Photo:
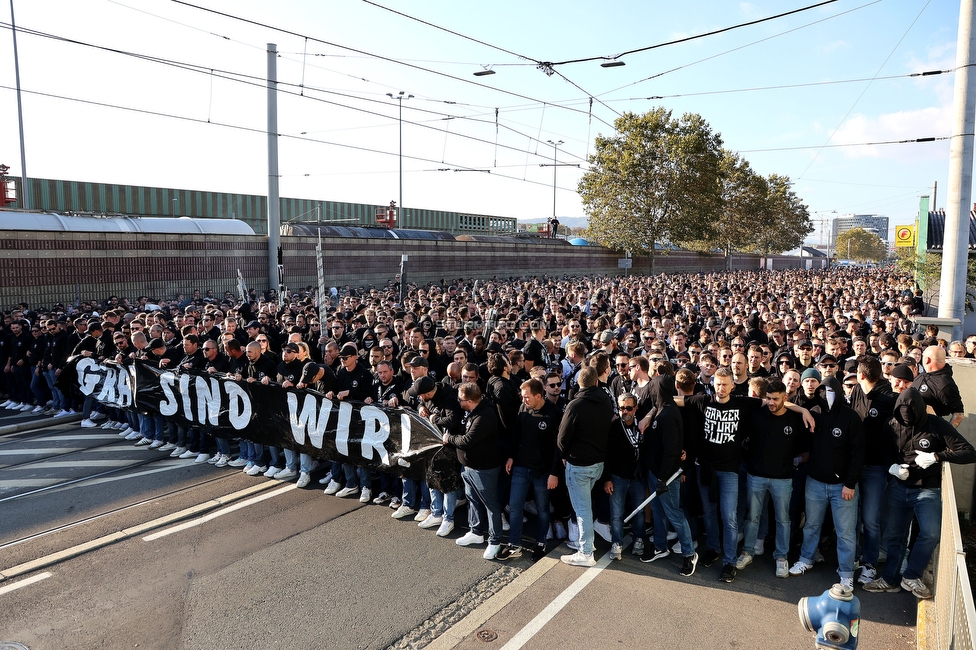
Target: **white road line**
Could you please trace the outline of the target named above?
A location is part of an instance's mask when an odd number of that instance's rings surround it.
[[[0,587],[0,595],[2,595],[30,585],[51,577],[53,573],[45,572],[3,587]]]
[[[145,471],[108,476],[86,481],[79,481],[63,488],[75,490],[81,488],[128,479],[181,468],[186,466],[184,462],[169,462],[163,461],[164,466]],[[13,479],[0,481],[0,491],[26,487],[44,487],[57,484],[67,480],[75,480],[71,477],[62,476],[45,479]],[[53,490],[48,493],[54,493],[61,490]]]
[[[610,554],[608,551],[594,566],[589,568],[576,580],[560,594],[501,648],[501,650],[517,650],[521,648],[530,640],[560,611],[610,564],[611,560]]]
[[[72,440],[97,440],[102,439],[107,440],[115,438],[120,439],[122,438],[116,434],[108,433],[96,434],[92,433],[90,434],[70,434],[47,436],[43,437],[43,441],[47,442],[51,441]]]
[[[279,489],[248,499],[198,518],[144,537],[143,540],[149,542],[205,523],[222,516],[287,492],[298,488],[296,484],[290,484]]]
[[[119,459],[117,460],[87,460],[65,461],[52,461],[31,465],[30,468],[24,467],[12,467],[7,469],[7,472],[27,471],[36,472],[40,470],[68,468],[120,467],[132,464],[141,459]]]
[[[32,448],[17,450],[0,450],[0,456],[23,456],[64,453],[80,451],[89,449],[98,453],[108,452],[131,451],[136,448],[131,445],[122,445],[124,446],[91,448],[87,447],[54,447]]]

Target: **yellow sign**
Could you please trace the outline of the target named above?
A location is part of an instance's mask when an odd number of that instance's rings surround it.
[[[895,247],[908,247],[915,246],[915,235],[916,231],[914,225],[895,226]]]

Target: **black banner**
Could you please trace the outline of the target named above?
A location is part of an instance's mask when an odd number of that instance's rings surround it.
[[[110,407],[162,416],[222,438],[243,438],[254,443],[292,449],[318,459],[331,460],[422,478],[429,460],[442,446],[440,431],[413,411],[385,408],[361,403],[330,400],[318,392],[240,381],[198,371],[177,371],[155,368],[138,360],[121,365],[109,362],[102,363],[80,356],[69,360],[59,379],[67,387]]]

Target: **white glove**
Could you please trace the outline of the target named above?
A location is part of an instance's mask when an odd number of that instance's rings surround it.
[[[917,451],[916,454],[916,463],[920,468],[925,469],[931,466],[937,462],[937,456],[933,453]]]
[[[909,470],[907,465],[892,464],[889,469],[888,473],[902,480],[906,480],[909,476]]]

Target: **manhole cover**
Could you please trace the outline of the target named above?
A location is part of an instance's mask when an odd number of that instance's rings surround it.
[[[476,635],[478,639],[484,642],[491,642],[497,639],[498,635],[494,631],[486,629],[478,631]],[[4,650],[1,647],[0,650]]]
[[[0,641],[0,650],[29,650],[28,646],[18,642],[14,642]]]

